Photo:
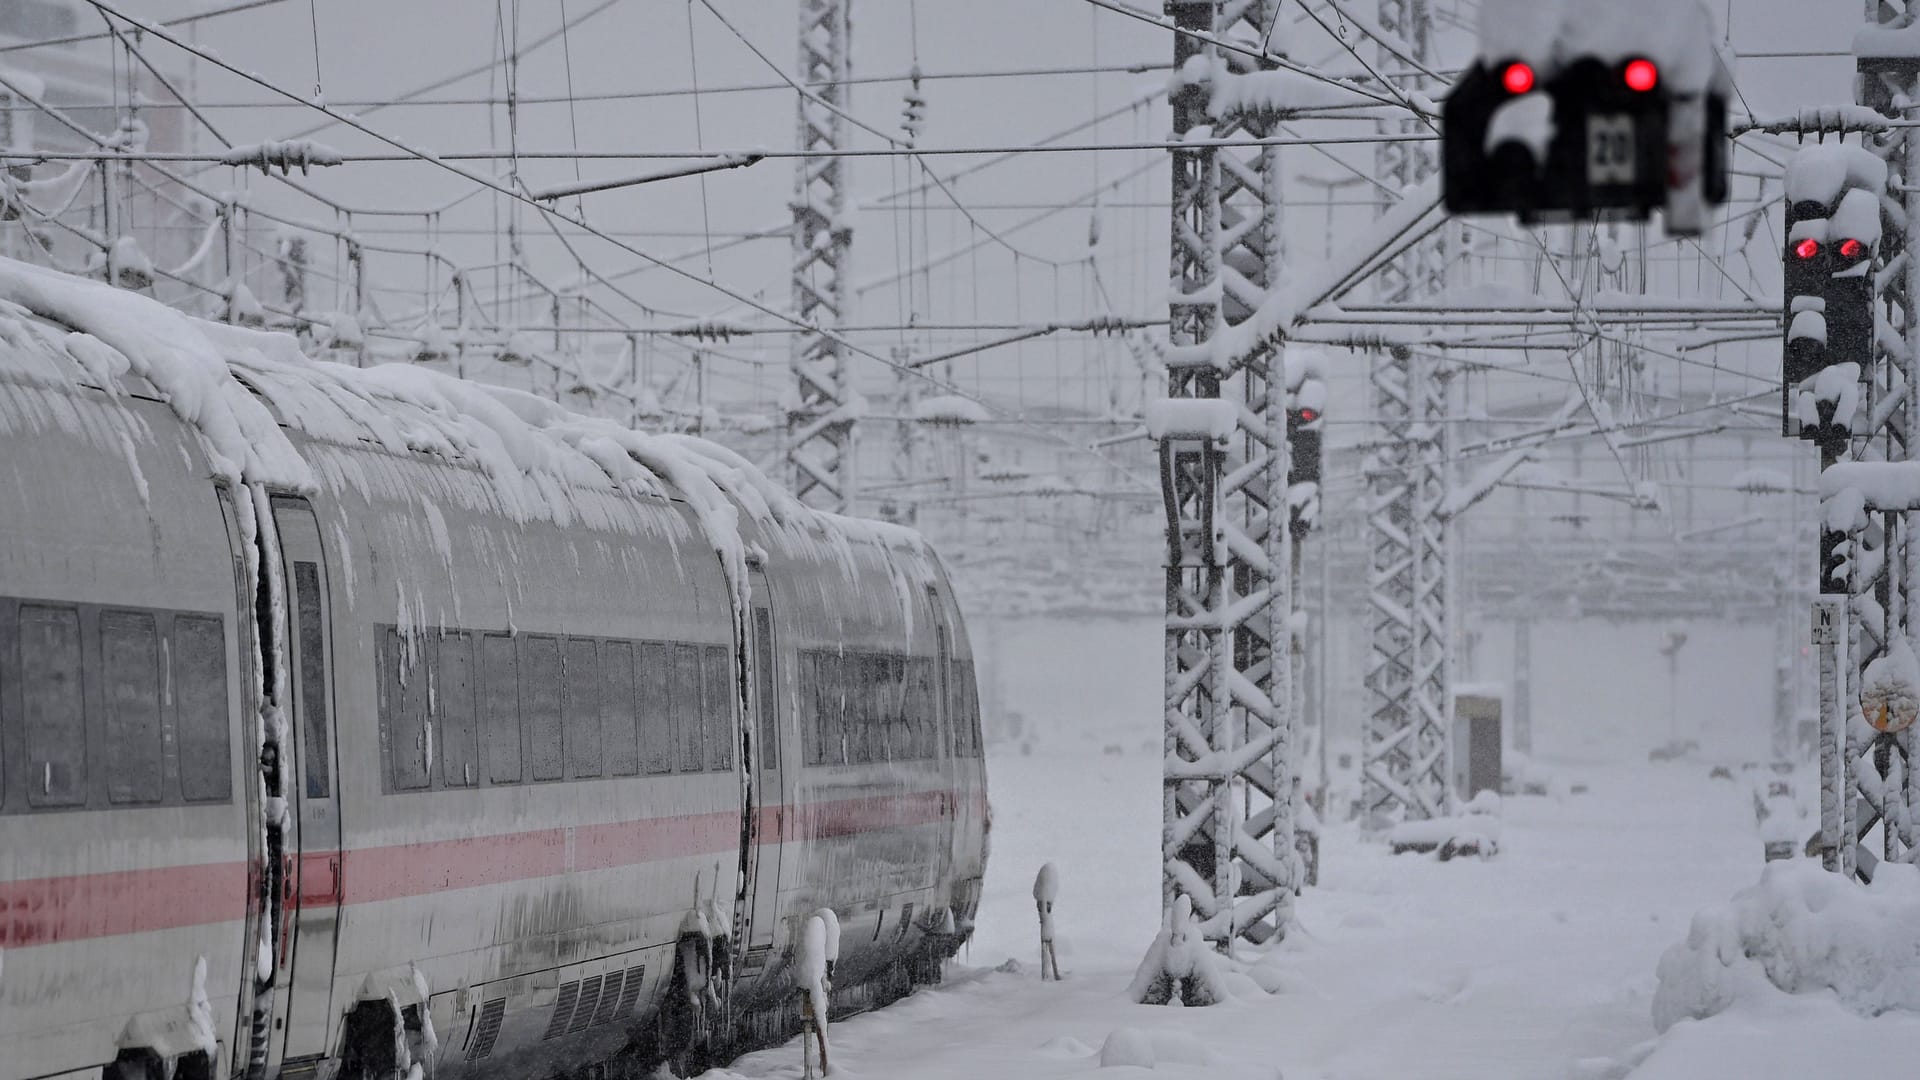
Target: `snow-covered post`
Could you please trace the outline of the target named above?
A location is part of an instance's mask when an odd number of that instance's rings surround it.
[[[1058,876],[1054,864],[1050,862],[1043,865],[1036,876],[1032,891],[1036,904],[1040,936],[1040,976],[1042,981],[1047,981],[1050,972],[1054,982],[1061,979],[1054,944],[1055,929],[1053,917],[1053,910],[1058,892]]]
[[[799,95],[797,149],[823,155],[798,159],[793,200],[792,287],[794,316],[803,324],[818,328],[793,335],[790,358],[795,394],[787,406],[783,452],[792,492],[808,506],[843,513],[851,511],[855,497],[855,423],[845,350],[831,333],[846,313],[849,297],[851,220],[847,212],[844,159],[833,154],[845,144],[844,112],[850,90],[850,0],[801,0],[799,19],[799,62],[795,77],[812,91]]]
[[[802,1041],[803,1077],[811,1080],[815,1075],[810,1047],[817,1045],[820,1075],[831,1075],[827,1041],[828,1019],[828,930],[825,922],[818,913],[808,916],[802,929],[792,970],[795,991],[800,996],[803,1025]]]
[[[1214,1005],[1228,998],[1215,956],[1194,921],[1191,899],[1183,894],[1177,899],[1128,988],[1131,999],[1142,1004],[1168,1004],[1175,999],[1190,1007]]]
[[[1261,942],[1283,933],[1291,920],[1294,869],[1292,808],[1292,666],[1287,659],[1292,578],[1285,392],[1278,336],[1237,332],[1278,284],[1280,269],[1280,174],[1276,147],[1179,146],[1173,152],[1168,398],[1149,405],[1148,428],[1158,441],[1167,523],[1165,755],[1163,774],[1163,912],[1186,896],[1203,937],[1220,944],[1240,935]],[[1178,28],[1170,90],[1176,142],[1242,135],[1258,140],[1270,134],[1287,104],[1270,62],[1217,48],[1215,40],[1268,41],[1279,0],[1168,0],[1165,9]]]

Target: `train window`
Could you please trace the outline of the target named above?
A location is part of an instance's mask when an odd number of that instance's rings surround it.
[[[105,611],[100,614],[102,673],[102,700],[105,708],[106,764],[109,799],[114,804],[156,803],[163,799],[162,756],[158,643],[154,615],[145,612]]]
[[[802,741],[803,763],[808,766],[820,765],[823,757],[823,743],[819,699],[817,654],[800,649],[796,654],[797,699],[799,708],[798,720]]]
[[[951,732],[950,737],[953,756],[968,757],[966,714],[963,703],[964,697],[962,667],[963,661],[955,659],[949,661],[946,700]]]
[[[706,646],[702,651],[707,755],[709,768],[716,771],[731,769],[733,765],[734,729],[733,720],[737,691],[729,650],[721,646]]]
[[[779,765],[778,756],[777,693],[774,640],[771,614],[769,608],[761,607],[754,610],[754,638],[756,679],[755,692],[758,721],[758,738],[763,749],[760,760],[762,767],[777,769]]]
[[[76,806],[86,803],[86,745],[81,681],[82,667],[78,611],[73,608],[22,603],[19,609],[19,642],[21,669],[21,698],[28,769],[28,804],[33,807]]]
[[[968,757],[979,758],[983,756],[982,721],[978,699],[978,689],[973,662],[969,660],[963,663],[962,691],[964,696],[964,719],[967,735]]]
[[[385,693],[383,697],[382,721],[387,733],[391,787],[395,790],[418,790],[428,787],[432,736],[428,719],[430,668],[425,652],[428,639],[421,634],[403,634],[390,627],[385,634],[383,665]]]
[[[574,778],[599,777],[602,771],[601,691],[602,685],[599,656],[595,641],[588,638],[571,638],[566,642],[565,661],[565,736],[567,775]]]
[[[508,635],[488,634],[483,637],[480,660],[485,684],[485,737],[488,777],[491,784],[518,783],[522,778],[520,723],[517,656],[514,639]]]
[[[938,732],[937,706],[934,690],[933,661],[922,656],[908,660],[908,699],[907,715],[912,738],[912,756],[918,760],[937,756]]]
[[[815,654],[817,670],[820,752],[822,765],[843,765],[847,761],[845,687],[843,679],[843,658],[839,653],[823,651]]]
[[[674,748],[671,708],[672,696],[672,652],[667,645],[648,643],[639,646],[637,707],[641,769],[649,775],[672,772]]]
[[[475,696],[473,680],[472,636],[466,632],[442,631],[438,642],[433,701],[435,755],[439,761],[442,786],[448,787],[469,787],[478,784],[480,769],[476,747]]]
[[[907,720],[908,704],[906,698],[906,658],[899,655],[889,655],[884,658],[885,666],[882,705],[884,748],[884,760],[891,761],[912,758],[911,735]]]
[[[226,646],[221,618],[179,614],[173,621],[172,648],[172,676],[178,720],[180,781],[184,799],[189,802],[226,802],[232,797]]]
[[[531,778],[535,781],[556,780],[563,776],[561,709],[562,672],[559,642],[554,637],[530,636],[523,639],[521,676],[521,711],[528,733]]]
[[[852,738],[852,760],[856,763],[869,763],[886,759],[885,727],[888,707],[886,656],[879,654],[860,654],[858,663],[859,675],[858,692],[854,699],[857,710],[849,719]]]
[[[295,561],[294,570],[299,660],[299,711],[305,731],[304,771],[306,796],[316,798],[330,798],[330,745],[326,712],[326,667],[318,566],[315,562]]]
[[[675,765],[678,772],[699,772],[705,769],[704,745],[700,711],[700,688],[699,647],[689,644],[673,645],[672,687],[670,696],[677,750]]]
[[[638,708],[634,645],[625,641],[606,641],[601,646],[601,666],[603,689],[601,698],[606,770],[612,776],[633,776],[640,770],[635,719]]]

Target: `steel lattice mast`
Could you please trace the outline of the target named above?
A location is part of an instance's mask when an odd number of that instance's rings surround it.
[[[835,155],[798,159],[793,202],[792,269],[793,306],[797,317],[815,329],[795,335],[790,358],[796,396],[787,409],[784,455],[793,493],[809,506],[843,513],[851,511],[855,494],[855,434],[846,351],[830,334],[845,316],[849,292],[851,225],[846,213],[846,160]],[[797,149],[804,151],[833,151],[844,146],[850,55],[849,0],[800,0],[798,81],[813,91],[799,98]]]
[[[1847,610],[1847,660],[1836,673],[1822,671],[1823,693],[1840,701],[1839,715],[1824,718],[1821,735],[1823,818],[1828,868],[1870,877],[1876,859],[1912,861],[1920,845],[1914,823],[1920,816],[1920,786],[1911,781],[1916,729],[1880,736],[1857,720],[1861,674],[1900,635],[1911,641],[1909,618],[1912,600],[1920,591],[1920,510],[1876,512],[1867,528],[1846,537],[1853,573]],[[1855,437],[1850,456],[1857,461],[1907,462],[1920,441],[1920,411],[1909,399],[1916,375],[1914,350],[1920,347],[1920,279],[1906,255],[1916,227],[1920,227],[1920,142],[1910,128],[1890,130],[1867,144],[1888,161],[1887,190],[1903,213],[1887,213],[1879,254],[1876,353],[1865,374],[1867,410],[1875,426]],[[1889,70],[1862,73],[1857,85],[1861,102],[1895,118],[1920,89],[1912,63],[1895,61]],[[1915,20],[1903,5],[1867,0],[1865,11],[1868,26],[1902,28]],[[1878,830],[1880,843],[1877,853],[1860,843]]]
[[[1451,639],[1446,525],[1438,512],[1446,497],[1445,383],[1432,358],[1399,345],[1374,355],[1369,371],[1380,445],[1369,458],[1369,593],[1371,645],[1366,674],[1369,709],[1363,797],[1367,819],[1374,824],[1444,814],[1448,780]],[[1438,236],[1416,244],[1380,271],[1381,298],[1394,303],[1437,292],[1443,280],[1445,251]],[[1426,0],[1380,0],[1380,24],[1424,64],[1431,53],[1431,17]],[[1378,179],[1404,192],[1436,171],[1431,149],[1419,142],[1383,143],[1377,152]],[[1415,118],[1396,125],[1402,130],[1416,130],[1421,123]]]
[[[1161,474],[1168,521],[1163,903],[1188,894],[1209,940],[1270,940],[1289,925],[1294,885],[1292,666],[1287,660],[1292,564],[1288,522],[1285,381],[1279,348],[1264,344],[1245,356],[1223,355],[1215,339],[1224,327],[1246,318],[1275,284],[1280,270],[1280,175],[1277,147],[1244,149],[1193,148],[1173,151],[1169,397],[1229,402],[1237,419],[1230,437],[1200,432],[1169,434],[1160,444]],[[1176,141],[1195,134],[1267,136],[1274,117],[1250,112],[1211,116],[1210,92],[1220,80],[1239,78],[1266,65],[1181,32],[1175,38],[1176,83],[1171,93]],[[1279,0],[1169,0],[1164,9],[1183,31],[1207,32],[1261,49],[1278,14]]]

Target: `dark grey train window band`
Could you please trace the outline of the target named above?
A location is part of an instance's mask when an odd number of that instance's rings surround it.
[[[232,802],[230,693],[225,622],[219,614],[0,597],[0,814]]]

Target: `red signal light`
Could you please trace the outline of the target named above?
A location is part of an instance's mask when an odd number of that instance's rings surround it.
[[[1502,73],[1501,81],[1503,86],[1509,93],[1517,95],[1528,93],[1535,86],[1535,73],[1529,65],[1519,62],[1514,62],[1506,66]]]
[[[1858,258],[1864,254],[1864,245],[1856,239],[1845,239],[1839,246],[1839,253],[1843,258],[1851,260]]]
[[[1623,70],[1623,80],[1628,88],[1637,92],[1650,92],[1658,86],[1658,69],[1652,61],[1641,58],[1630,61]]]
[[[1310,408],[1303,408],[1299,410],[1300,421],[1309,423],[1318,419],[1320,415],[1317,410]]]
[[[1803,260],[1810,260],[1816,257],[1820,251],[1820,245],[1818,241],[1812,238],[1806,238],[1797,242],[1793,248],[1794,255]]]

